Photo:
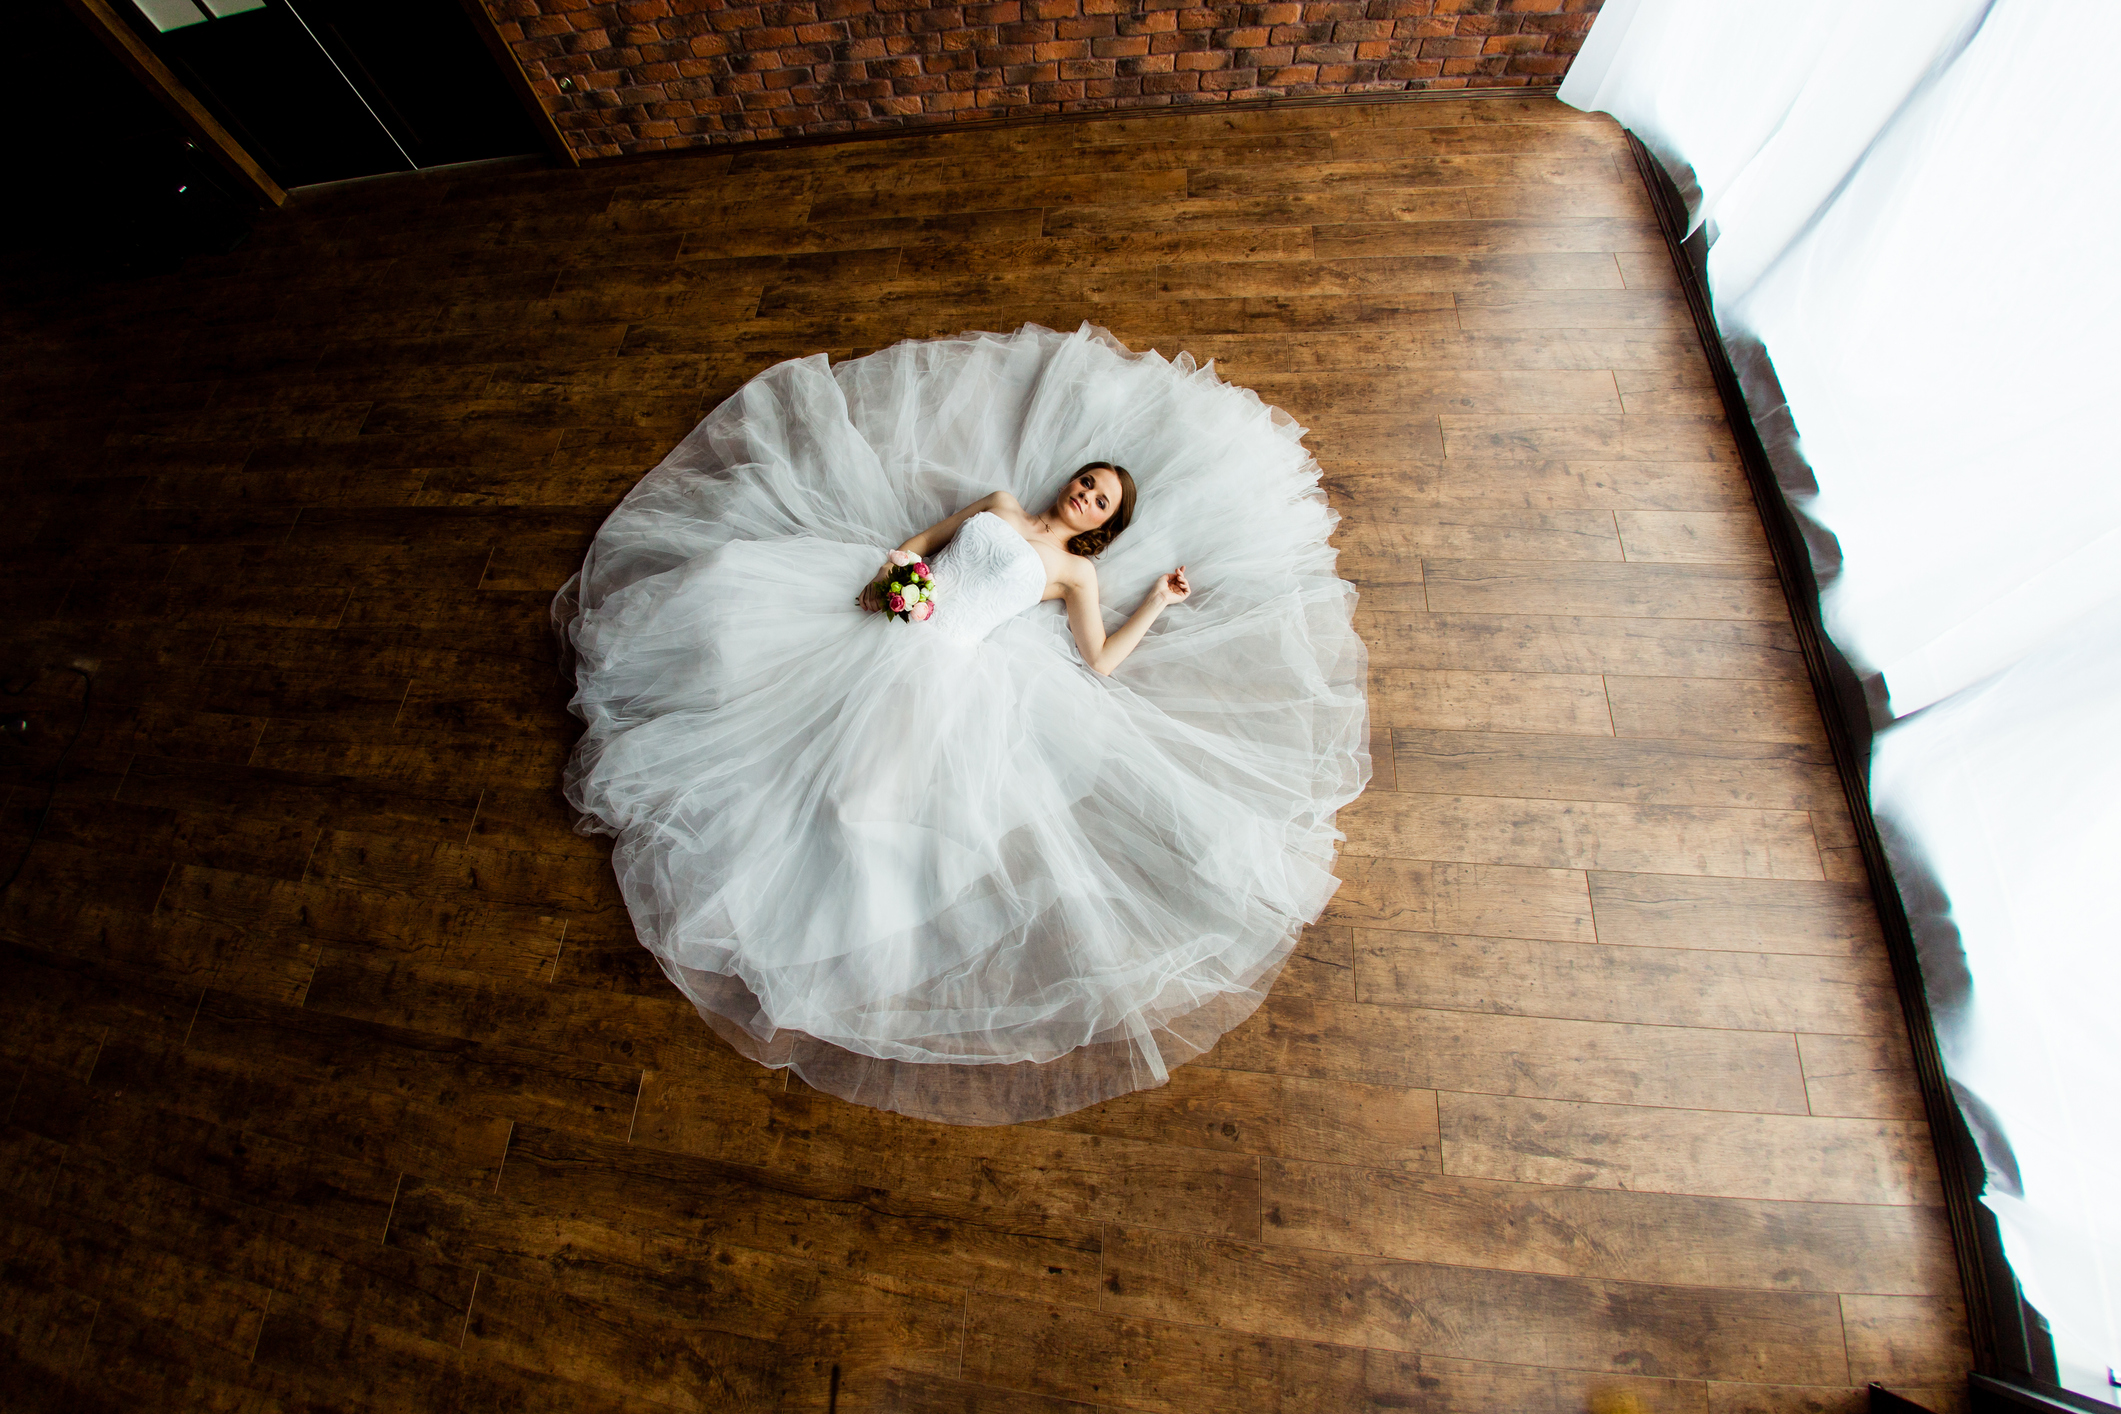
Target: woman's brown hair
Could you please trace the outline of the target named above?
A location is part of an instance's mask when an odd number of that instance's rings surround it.
[[[1085,473],[1103,469],[1114,472],[1120,484],[1120,497],[1118,506],[1103,525],[1070,538],[1066,547],[1072,554],[1093,558],[1109,545],[1127,526],[1131,519],[1136,499],[1136,487],[1130,473],[1123,467],[1108,461],[1093,461],[1078,468],[1069,479],[1070,484]]]

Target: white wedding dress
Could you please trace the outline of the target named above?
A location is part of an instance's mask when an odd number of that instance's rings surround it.
[[[582,829],[616,835],[613,863],[640,939],[716,1030],[743,1053],[851,1100],[954,1123],[1000,1123],[1054,1116],[1162,1080],[1254,1010],[1295,941],[1333,893],[1334,816],[1368,781],[1364,653],[1327,538],[1335,522],[1292,420],[1185,358],[1135,355],[1089,325],[1070,336],[1029,325],[1017,333],[906,343],[831,368],[822,354],[768,368],[716,409],[613,512],[555,606],[586,727],[565,777]],[[1124,464],[1139,483],[1134,522],[1097,561],[1106,622],[1116,628],[1160,574],[1183,563],[1193,586],[1109,679],[1084,666],[1033,548],[995,515],[975,515],[931,561],[939,591],[936,616],[913,624],[860,610],[854,599],[893,545],[998,488],[1039,509],[1084,461]]]

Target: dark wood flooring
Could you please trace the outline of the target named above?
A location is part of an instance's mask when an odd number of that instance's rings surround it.
[[[1949,1409],[1968,1358],[1933,1159],[1878,932],[1794,636],[1700,351],[1618,130],[1543,99],[1396,102],[1096,121],[562,171],[475,169],[301,193],[240,252],[162,277],[81,287],[16,269],[4,321],[5,665],[32,731],[8,752],[0,869],[19,855],[93,658],[93,704],[43,837],[0,907],[0,1402],[15,1410],[537,1410],[1254,1411],[1857,1411],[1871,1379]],[[774,360],[974,329],[1089,319],[1135,345],[1210,358],[1315,429],[1374,666],[1377,784],[1346,816],[1345,888],[1259,1016],[1165,1088],[1035,1127],[955,1130],[847,1106],[742,1061],[715,1042],[635,945],[600,843],[571,834],[556,782],[572,737],[546,605],[615,499],[717,400]]]

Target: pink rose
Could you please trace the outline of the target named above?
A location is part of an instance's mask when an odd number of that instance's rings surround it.
[[[924,601],[914,606],[910,617],[915,621],[924,621],[930,618],[934,611],[934,604],[928,601]]]
[[[889,560],[891,564],[898,567],[902,567],[916,563],[917,557],[902,549],[895,549],[890,552]]]
[[[932,578],[932,573],[928,565],[923,561],[917,561],[912,566],[913,573],[924,578]]]
[[[892,613],[901,613],[906,611],[907,607],[905,599],[901,594],[895,593],[889,595],[889,608]]]

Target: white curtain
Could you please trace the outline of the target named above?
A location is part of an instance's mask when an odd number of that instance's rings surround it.
[[[1608,0],[1561,92],[1564,102],[1610,113],[1638,135],[1674,176],[1709,241],[1707,278],[1721,330],[1812,550],[1827,631],[1868,687],[1875,721],[1872,802],[1916,929],[1947,1069],[1989,1163],[1988,1203],[2028,1298],[2053,1326],[2065,1384],[2109,1401],[2108,1366],[2121,1367],[2121,932],[2112,883],[2121,873],[2121,482],[2114,344],[2121,304],[2121,106],[2106,92],[2102,57],[2121,50],[2121,4],[2103,0]]]

